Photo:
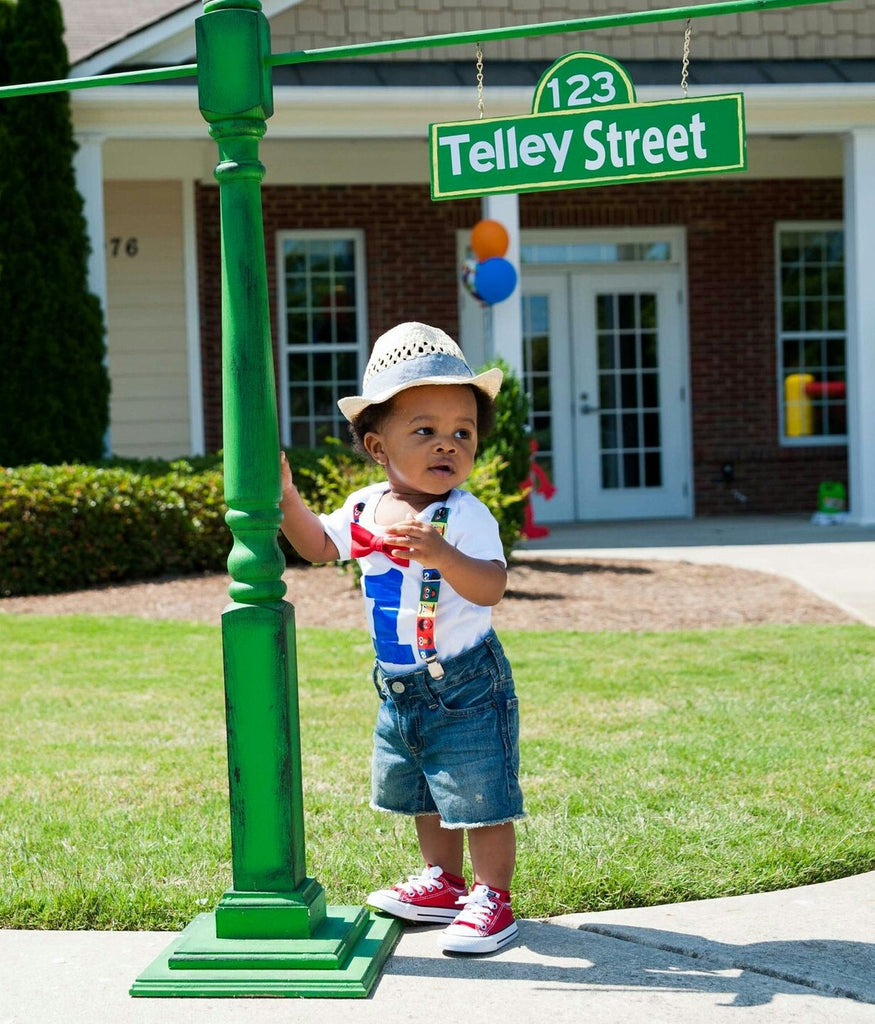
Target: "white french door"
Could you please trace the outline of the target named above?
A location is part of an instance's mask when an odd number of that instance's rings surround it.
[[[681,313],[682,282],[677,267],[641,268],[640,264],[633,269],[573,268],[526,274],[522,280],[524,375],[532,406],[531,419],[540,462],[556,489],[552,499],[536,492],[532,501],[536,523],[632,518],[679,517],[691,515],[687,361],[684,326]]]

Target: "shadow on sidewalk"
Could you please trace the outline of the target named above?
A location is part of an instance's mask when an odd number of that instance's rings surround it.
[[[748,1007],[768,1004],[776,995],[817,995],[875,1004],[875,944],[835,940],[776,941],[735,945],[663,930],[608,924],[587,923],[575,928],[538,921],[520,921],[520,942],[492,956],[474,958],[405,956],[400,948],[385,967],[385,974],[464,980],[478,978],[528,982],[543,990],[566,986],[584,991],[602,989],[670,991],[731,997],[730,1006]]]

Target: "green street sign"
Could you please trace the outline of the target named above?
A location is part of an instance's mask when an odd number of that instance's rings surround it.
[[[634,87],[619,64],[599,55],[580,53],[561,58],[544,74],[536,91],[531,115],[430,124],[431,196],[436,200],[616,184],[729,172],[746,169],[743,95],[738,93],[646,103],[634,103]]]

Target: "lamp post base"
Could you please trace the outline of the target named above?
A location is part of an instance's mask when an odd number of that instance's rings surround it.
[[[217,938],[214,912],[198,915],[134,983],[129,993],[136,997],[260,997],[363,998],[368,995],[400,935],[402,926],[396,918],[375,915],[360,906],[328,906],[326,918],[308,939]]]

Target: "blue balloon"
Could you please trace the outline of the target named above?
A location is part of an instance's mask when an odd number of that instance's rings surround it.
[[[517,285],[517,275],[512,263],[501,257],[492,257],[478,264],[476,269],[475,280],[476,293],[485,303],[490,305],[503,301],[511,295]]]

